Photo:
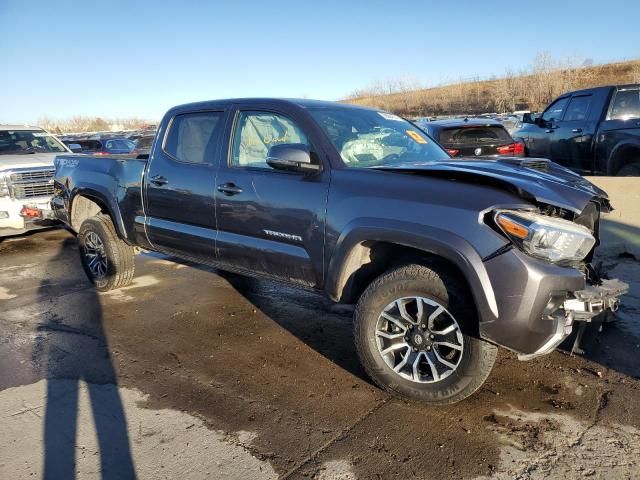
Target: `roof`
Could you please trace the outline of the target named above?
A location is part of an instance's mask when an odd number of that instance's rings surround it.
[[[179,105],[172,108],[171,110],[178,109],[209,108],[213,106],[221,107],[236,103],[265,104],[271,104],[275,106],[280,105],[293,105],[304,108],[336,108],[334,107],[349,109],[366,109],[378,111],[381,110],[358,105],[328,101],[308,99],[278,98],[258,97],[253,98],[238,98],[213,100],[197,102]]]
[[[41,127],[25,125],[10,125],[0,124],[0,131],[7,131],[34,130],[40,130],[44,131]]]

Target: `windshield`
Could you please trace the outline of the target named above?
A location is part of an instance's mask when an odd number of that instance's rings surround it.
[[[39,130],[6,130],[0,132],[0,155],[7,154],[25,154],[45,152],[57,153],[68,152],[63,144],[53,136],[46,132]]]
[[[319,124],[340,154],[346,166],[353,168],[396,166],[400,164],[432,162],[450,160],[449,155],[429,137],[410,123],[390,113],[364,109],[334,107],[336,108],[323,108],[309,109],[310,113]]]

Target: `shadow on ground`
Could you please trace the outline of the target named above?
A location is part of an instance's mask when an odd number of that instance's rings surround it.
[[[136,476],[132,459],[126,421],[110,350],[102,324],[103,316],[98,296],[93,288],[88,288],[67,297],[63,315],[50,311],[42,313],[42,322],[38,325],[32,361],[41,370],[47,381],[47,387],[44,426],[44,465],[43,478],[52,480],[76,478],[76,457],[80,451],[76,441],[80,382],[86,382],[99,448],[102,479],[130,479]],[[67,237],[56,255],[49,262],[53,263],[69,255],[69,250],[75,248],[76,241]],[[42,303],[50,302],[50,280],[43,280],[39,292]]]

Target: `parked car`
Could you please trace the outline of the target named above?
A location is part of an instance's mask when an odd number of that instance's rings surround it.
[[[147,135],[139,138],[134,142],[135,146],[133,152],[131,153],[137,156],[140,155],[149,155],[150,151],[155,135]]]
[[[412,124],[390,113],[357,106],[307,100],[244,99],[196,103],[173,108],[163,118],[149,159],[94,161],[94,157],[61,155],[56,160],[55,195],[51,203],[57,217],[78,233],[80,258],[87,275],[100,292],[122,287],[133,281],[135,246],[186,258],[238,273],[272,279],[324,293],[335,302],[355,303],[354,328],[356,348],[366,371],[376,383],[392,393],[436,404],[458,402],[481,387],[494,365],[497,344],[516,352],[522,360],[550,353],[576,326],[615,306],[626,287],[621,281],[600,279],[590,264],[598,238],[599,213],[611,209],[606,193],[572,172],[552,162],[513,157],[462,162],[451,158],[438,144]]]
[[[527,155],[548,158],[581,174],[596,175],[640,176],[640,83],[631,85],[607,86],[570,92],[562,95],[552,102],[538,118],[525,117],[525,121],[534,122],[525,124],[512,135],[525,143]]]
[[[74,153],[78,153],[98,155],[131,155],[135,148],[135,143],[129,139],[116,137],[114,138],[88,139],[74,139],[64,140],[68,147],[73,144],[81,146],[79,150],[74,151]]]
[[[493,158],[501,156],[524,156],[524,144],[513,139],[500,121],[484,118],[465,118],[463,119],[456,119],[433,121],[421,126],[426,132],[440,143],[453,158],[470,157]]]
[[[44,227],[52,224],[54,217],[51,211],[50,201],[53,191],[54,158],[57,154],[70,152],[70,150],[54,136],[39,127],[8,125],[0,125],[0,237],[20,234],[30,230]]]

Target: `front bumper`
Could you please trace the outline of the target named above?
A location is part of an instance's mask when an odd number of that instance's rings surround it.
[[[575,322],[589,320],[599,313],[617,308],[619,298],[628,288],[624,282],[604,280],[601,286],[587,286],[584,275],[576,269],[557,266],[533,258],[515,249],[484,262],[496,299],[498,318],[480,324],[480,334],[482,338],[516,352],[522,361],[552,352],[571,332]]]

